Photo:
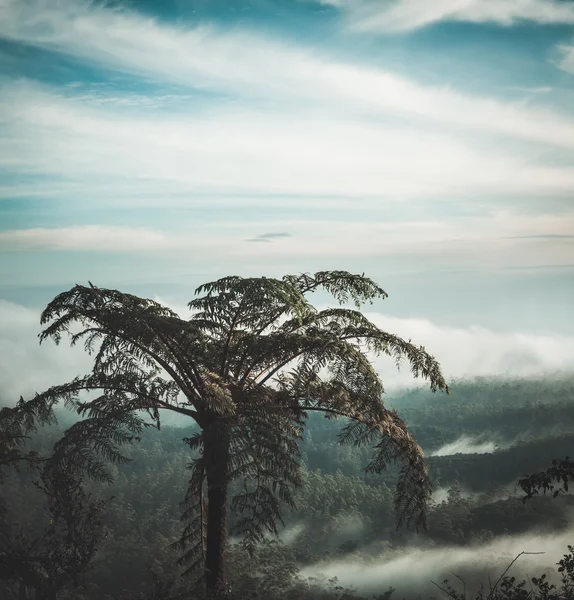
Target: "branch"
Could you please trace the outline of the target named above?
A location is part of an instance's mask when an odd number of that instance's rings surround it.
[[[525,552],[523,551],[516,556],[507,567],[491,589],[490,593],[487,598],[487,600],[491,600],[494,593],[498,585],[510,569],[519,558],[524,555],[537,555],[546,554],[543,552]]]
[[[230,325],[226,341],[223,348],[221,364],[220,371],[220,375],[223,377],[225,374],[225,369],[229,350],[234,331],[238,321],[245,302],[247,296],[244,294],[240,302],[233,318]]]
[[[430,579],[430,583],[431,583],[434,585],[440,590],[446,594],[454,600],[458,600],[454,594],[450,591],[442,587],[435,582],[431,580]]]
[[[518,486],[526,493],[523,502],[531,498],[541,490],[545,495],[547,491],[552,491],[555,498],[561,491],[568,492],[568,483],[574,481],[574,462],[570,461],[569,456],[564,460],[553,460],[552,465],[544,471],[529,475],[518,481]],[[562,490],[559,486],[558,489],[554,490],[555,484],[562,484]]]

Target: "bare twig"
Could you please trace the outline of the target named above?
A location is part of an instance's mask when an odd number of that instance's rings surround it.
[[[455,599],[456,600],[456,597],[448,590],[442,587],[435,582],[431,580],[429,581],[448,596]]]
[[[534,589],[532,585],[532,579],[527,573],[527,579],[531,590],[530,593],[529,593],[531,597],[534,597],[535,594]]]
[[[535,555],[546,554],[543,552],[525,552],[523,551],[516,556],[508,566],[499,578],[491,589],[489,596],[488,595],[487,600],[491,600],[492,597],[498,585],[513,565],[521,556],[526,555]]]
[[[453,572],[452,571],[452,575],[456,577],[462,584],[463,588],[463,596],[464,600],[466,600],[466,586],[465,582],[460,576]]]

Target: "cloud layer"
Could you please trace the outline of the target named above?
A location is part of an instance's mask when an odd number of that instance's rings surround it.
[[[71,348],[63,341],[62,345],[57,347],[50,340],[39,346],[38,335],[41,330],[39,312],[0,299],[0,354],[3,358],[0,362],[0,405],[14,405],[22,395],[27,400],[35,393],[40,393],[52,385],[63,383],[78,375],[85,373],[90,369],[90,358],[79,348]]]
[[[574,369],[574,337],[533,335],[528,333],[500,334],[479,327],[453,328],[439,326],[427,320],[404,319],[377,314],[367,314],[373,321],[385,330],[425,346],[441,363],[445,375],[449,380],[466,377],[484,376],[527,377]],[[68,380],[90,369],[90,358],[80,347],[70,348],[65,339],[58,348],[50,341],[39,347],[37,336],[41,329],[39,325],[39,311],[0,300],[0,352],[3,358],[0,368],[0,398],[10,405],[21,395],[27,397],[48,387]],[[416,385],[425,385],[423,381],[414,380],[406,368],[398,374],[392,360],[376,359],[375,363],[388,391]],[[184,307],[178,307],[183,317],[189,313]]]
[[[550,24],[574,24],[574,7],[571,3],[558,0],[442,0],[434,0],[430,3],[423,0],[391,0],[387,2],[380,2],[376,0],[321,0],[322,3],[348,12],[351,28],[360,31],[401,32],[428,26],[441,21],[454,22],[487,23],[503,26],[510,26],[518,23],[529,22],[545,25]]]
[[[442,582],[446,576],[455,585],[455,573],[467,581],[468,589],[473,576],[482,576],[482,581],[488,590],[488,575],[494,581],[516,556],[522,552],[543,553],[536,556],[523,556],[508,574],[517,577],[518,581],[539,573],[548,567],[552,568],[567,550],[567,545],[571,543],[572,531],[551,535],[528,535],[498,538],[490,543],[479,546],[406,550],[398,556],[383,556],[362,562],[352,559],[321,563],[302,569],[302,576],[312,577],[322,574],[328,578],[337,577],[339,585],[355,586],[361,594],[379,593],[391,586],[395,587],[397,597],[417,597],[421,594],[427,594],[431,586],[430,581]],[[555,571],[552,579],[556,579]]]
[[[0,35],[8,39],[82,58],[110,69],[216,93],[231,94],[244,98],[273,100],[276,106],[288,106],[295,102],[357,114],[380,115],[389,113],[435,124],[468,128],[474,131],[488,131],[570,148],[574,147],[574,121],[565,115],[556,115],[550,110],[537,109],[463,94],[447,86],[425,86],[390,71],[334,59],[326,48],[307,47],[272,38],[251,30],[217,28],[213,26],[176,26],[162,23],[128,10],[109,10],[84,1],[64,0],[56,4],[40,0],[5,0],[0,15]],[[530,5],[560,7],[574,16],[570,3],[530,0]],[[391,4],[396,9],[420,12],[420,2]],[[475,0],[466,3],[480,12],[489,1]],[[517,3],[491,2],[501,10]],[[442,4],[432,3],[431,12]],[[449,6],[453,3],[445,0],[442,5]]]
[[[456,328],[439,326],[428,320],[418,319],[403,319],[371,313],[366,313],[373,322],[383,329],[422,345],[439,360],[447,379],[471,378],[481,376],[490,376],[516,378],[537,376],[559,372],[568,372],[574,370],[574,338],[569,336],[531,334],[527,332],[500,333],[481,327]],[[413,380],[405,364],[404,373],[396,374],[392,362],[379,359],[375,363],[384,380],[395,386],[407,386]]]
[[[98,252],[102,254],[123,254],[169,259],[177,263],[188,262],[191,257],[203,255],[202,264],[216,265],[224,261],[232,271],[243,261],[255,259],[267,267],[279,258],[302,264],[306,257],[322,260],[369,260],[384,256],[392,261],[436,267],[447,260],[451,267],[490,269],[574,264],[574,241],[568,232],[574,229],[574,216],[533,215],[524,217],[515,212],[493,211],[489,216],[461,218],[440,221],[436,219],[386,222],[382,219],[344,221],[345,216],[352,217],[354,213],[341,211],[338,220],[284,220],[280,223],[250,221],[179,222],[174,230],[148,228],[93,225],[51,228],[16,229],[0,231],[0,248],[5,250],[36,251]],[[280,225],[288,226],[292,233],[256,234],[258,230]],[[261,245],[247,242],[264,242],[266,251],[262,254]]]

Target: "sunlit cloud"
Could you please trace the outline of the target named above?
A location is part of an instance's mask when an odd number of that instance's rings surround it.
[[[476,195],[481,192],[525,194],[546,193],[564,194],[574,190],[573,169],[534,162],[526,155],[522,157],[490,142],[396,125],[375,125],[360,121],[337,120],[304,112],[262,113],[250,110],[185,112],[138,115],[116,113],[105,106],[91,107],[76,99],[63,98],[39,87],[19,84],[6,87],[0,98],[3,117],[3,131],[0,137],[0,166],[19,174],[40,174],[84,182],[87,188],[116,180],[120,191],[124,182],[139,183],[141,192],[148,194],[156,187],[159,196],[164,185],[176,186],[178,192],[200,194],[205,192],[313,195],[404,196]],[[566,122],[557,134],[562,135],[569,127]],[[569,142],[574,146],[574,126]]]
[[[440,326],[427,319],[407,319],[372,313],[365,313],[382,329],[424,346],[440,363],[446,377],[450,380],[485,376],[501,378],[527,378],[557,373],[571,372],[574,368],[574,336],[533,334],[528,332],[503,333],[476,326],[460,328]],[[390,358],[376,358],[373,362],[389,390],[413,385],[413,378],[406,363],[399,374]],[[422,386],[427,384],[422,380],[415,383]]]
[[[553,61],[556,66],[566,72],[574,75],[574,45],[562,44],[557,47],[558,57]]]
[[[456,91],[448,86],[425,86],[390,71],[333,59],[325,48],[304,47],[237,28],[225,30],[203,25],[193,27],[164,24],[128,10],[110,10],[82,1],[64,0],[56,4],[41,0],[5,0],[0,17],[0,34],[5,38],[83,58],[111,69],[198,89],[235,95],[242,99],[270,99],[283,106],[301,103],[352,114],[371,115],[391,114],[430,123],[468,128],[477,132],[489,131],[569,148],[574,147],[574,125],[571,119],[547,109],[529,108],[492,99],[470,96]],[[564,6],[563,11],[574,12],[565,2],[553,2],[551,6]],[[469,3],[480,13],[483,0]],[[541,0],[530,1],[538,7],[548,2]],[[498,6],[511,5],[515,3],[492,2]]]
[[[430,3],[423,0],[391,0],[387,2],[380,2],[376,0],[320,0],[322,4],[329,5],[345,11],[348,15],[351,28],[360,31],[378,31],[385,32],[413,30],[442,21],[453,22],[488,23],[507,27],[517,23],[528,22],[540,24],[574,24],[574,7],[571,3],[558,0],[462,0],[434,0]]]

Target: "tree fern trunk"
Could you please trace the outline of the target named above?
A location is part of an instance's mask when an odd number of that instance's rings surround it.
[[[204,430],[204,455],[206,459],[207,489],[207,501],[206,572],[206,586],[208,598],[226,598],[228,587],[226,573],[227,514],[227,498],[229,447],[229,433],[226,424],[217,419]]]

